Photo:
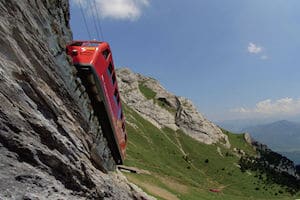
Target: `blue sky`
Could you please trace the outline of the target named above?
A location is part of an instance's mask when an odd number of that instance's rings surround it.
[[[104,40],[109,42],[112,47],[115,65],[119,67],[126,66],[139,73],[153,77],[159,80],[165,88],[177,95],[186,97],[192,100],[203,114],[211,120],[273,117],[282,118],[300,114],[300,96],[299,92],[300,80],[300,11],[300,1],[296,0],[191,0],[184,1],[171,0],[81,0],[81,4],[86,14],[87,21],[89,25],[92,39],[96,38],[96,30],[93,23],[91,6],[96,7],[101,20],[96,22],[101,24]],[[71,24],[74,39],[89,39],[80,11],[79,0],[71,0]]]

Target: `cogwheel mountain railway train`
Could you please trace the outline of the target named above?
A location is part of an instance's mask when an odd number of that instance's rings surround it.
[[[96,41],[72,41],[66,48],[67,54],[72,57],[73,64],[76,68],[78,72],[78,75],[86,89],[96,116],[98,119],[105,137],[106,138],[114,160],[116,164],[122,164],[125,157],[125,153],[127,142],[127,134],[125,128],[125,119],[123,113],[117,82],[111,50],[108,43]]]

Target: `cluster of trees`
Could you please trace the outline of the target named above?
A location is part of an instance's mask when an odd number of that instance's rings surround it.
[[[266,184],[278,184],[285,188],[287,192],[291,193],[293,195],[300,191],[300,181],[297,177],[292,175],[281,169],[283,163],[287,164],[287,165],[291,164],[290,162],[285,160],[281,155],[277,157],[277,154],[273,152],[261,152],[261,156],[259,157],[248,156],[248,155],[241,157],[239,164],[240,164],[242,173],[248,170],[257,172],[257,176],[260,180]]]

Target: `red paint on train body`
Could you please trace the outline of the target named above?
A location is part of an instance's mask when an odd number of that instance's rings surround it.
[[[102,94],[102,100],[105,106],[112,132],[114,140],[115,140],[116,146],[117,150],[120,155],[121,161],[114,158],[117,164],[121,164],[125,158],[125,154],[127,143],[127,134],[125,128],[125,119],[123,113],[119,92],[117,82],[112,55],[109,44],[105,42],[91,41],[74,41],[67,46],[67,54],[71,56],[74,66],[78,67],[87,66],[91,67],[99,81]],[[111,149],[111,151],[116,151],[116,149]],[[96,109],[95,112],[99,112]]]

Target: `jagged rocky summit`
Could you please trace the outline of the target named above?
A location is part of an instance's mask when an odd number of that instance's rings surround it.
[[[205,118],[203,116],[197,109],[190,100],[183,97],[179,97],[169,92],[156,80],[152,78],[143,76],[143,75],[132,72],[129,68],[119,68],[117,73],[119,88],[122,95],[122,100],[146,119],[159,128],[166,127],[170,128],[174,130],[180,129],[195,139],[206,144],[221,143],[230,148],[230,144],[227,136],[214,124]]]
[[[80,82],[74,78],[75,69],[70,66],[65,51],[66,42],[70,41],[72,37],[69,25],[69,5],[68,0],[1,0],[0,5],[0,151],[0,200],[13,199],[110,199],[152,199],[135,186],[128,182],[124,176],[118,172],[106,174],[101,172],[91,160],[91,148],[96,137],[101,137],[97,131],[98,124],[90,118],[91,111],[82,89]],[[103,145],[103,152],[107,151],[108,147]]]

